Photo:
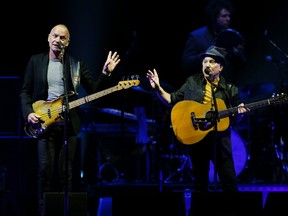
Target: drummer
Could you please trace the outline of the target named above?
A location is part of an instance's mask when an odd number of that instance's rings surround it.
[[[210,0],[206,7],[206,11],[207,25],[201,27],[189,33],[184,49],[181,62],[182,80],[195,71],[201,71],[202,61],[200,54],[204,52],[212,45],[215,45],[221,47],[225,50],[227,63],[222,73],[226,80],[236,84],[241,80],[239,76],[243,73],[240,72],[245,69],[246,62],[245,45],[245,41],[242,35],[231,27],[232,15],[234,12],[234,6],[227,0]]]

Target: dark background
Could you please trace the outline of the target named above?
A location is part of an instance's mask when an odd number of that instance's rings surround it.
[[[71,42],[69,51],[88,62],[95,73],[99,73],[109,50],[120,52],[122,62],[119,68],[121,74],[128,75],[137,73],[144,77],[147,69],[155,68],[159,70],[160,78],[171,85],[177,87],[180,78],[179,71],[180,58],[188,33],[192,30],[205,24],[204,9],[207,1],[189,1],[181,0],[176,2],[146,1],[137,2],[125,0],[93,1],[86,0],[78,1],[69,1],[62,0],[40,6],[37,1],[27,1],[17,5],[7,1],[8,15],[1,14],[1,25],[2,31],[1,36],[3,56],[0,71],[2,75],[9,75],[22,76],[29,57],[33,54],[48,49],[47,36],[52,26],[59,23],[67,24],[71,32]],[[241,81],[242,84],[260,82],[269,82],[277,85],[283,77],[276,70],[273,64],[267,63],[265,57],[269,55],[278,60],[287,60],[284,55],[271,45],[264,36],[266,31],[269,38],[286,54],[287,49],[287,19],[285,15],[285,10],[287,3],[283,0],[276,0],[267,4],[253,5],[248,0],[234,1],[235,11],[233,18],[233,28],[241,32],[246,39],[247,51],[249,63]]]
[[[0,92],[2,100],[1,113],[1,156],[0,165],[7,168],[7,186],[9,190],[31,191],[35,190],[36,154],[36,147],[31,140],[23,137],[23,123],[19,110],[19,101],[18,94],[21,84],[21,79],[30,56],[49,48],[47,39],[51,28],[58,23],[65,23],[71,31],[71,42],[67,50],[74,55],[79,57],[86,61],[97,76],[101,71],[109,50],[116,51],[120,54],[121,62],[114,73],[115,83],[124,77],[140,74],[140,86],[144,91],[133,89],[109,95],[83,107],[84,119],[84,126],[94,123],[118,123],[124,120],[109,113],[96,113],[94,107],[112,108],[127,112],[134,113],[134,107],[143,106],[149,119],[159,119],[166,123],[169,114],[155,98],[145,77],[147,70],[156,68],[165,88],[169,90],[177,89],[185,79],[180,72],[180,58],[189,32],[205,24],[205,18],[204,11],[207,1],[189,1],[185,0],[169,1],[145,0],[147,1],[113,0],[91,1],[87,0],[75,1],[62,0],[43,2],[38,1],[6,2],[2,6],[2,11],[0,15],[1,31],[0,35],[2,56],[0,66],[1,85]],[[240,32],[246,39],[247,66],[239,78],[237,85],[241,88],[243,97],[247,96],[247,91],[252,91],[251,96],[245,102],[249,103],[269,98],[274,93],[286,92],[288,51],[288,20],[286,11],[288,3],[283,0],[256,3],[246,0],[234,0],[235,11],[232,27]],[[234,129],[242,136],[247,152],[248,170],[244,177],[244,181],[254,181],[261,180],[277,183],[282,182],[286,173],[279,167],[283,161],[276,158],[275,153],[280,146],[280,140],[286,135],[287,120],[286,107],[270,107],[257,110],[244,118],[244,122]],[[170,153],[170,144],[176,142],[168,125],[164,130],[152,130],[153,135],[160,133],[164,133],[164,153]],[[120,148],[115,142],[124,147],[126,141],[106,137],[107,143],[112,146],[108,151],[113,155],[113,148]],[[271,56],[275,61],[267,61],[266,56]],[[97,150],[91,151],[93,160]],[[171,153],[178,155],[179,148]],[[97,169],[97,165],[92,165],[93,169]],[[93,135],[90,142],[95,142]],[[286,149],[279,152],[286,154]]]

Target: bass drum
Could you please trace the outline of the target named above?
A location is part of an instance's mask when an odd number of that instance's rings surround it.
[[[232,148],[232,155],[233,153],[234,162],[236,173],[237,176],[241,174],[247,162],[247,152],[246,148],[245,143],[241,137],[235,130],[231,129]],[[210,182],[214,182],[214,166],[212,162],[210,162],[210,166],[209,177]],[[217,180],[219,180],[218,177],[217,175]]]

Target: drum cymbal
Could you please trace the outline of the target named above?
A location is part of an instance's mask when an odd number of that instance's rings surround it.
[[[275,85],[271,83],[257,83],[253,84],[249,84],[245,85],[239,87],[239,92],[241,99],[245,102],[256,102],[260,100],[268,99],[268,98],[272,97],[273,92],[275,89]]]
[[[136,114],[127,112],[112,108],[97,108],[97,110],[103,113],[110,114],[110,115],[121,116],[119,117],[123,116],[124,118],[137,121],[138,119]],[[153,119],[146,119],[146,122],[149,123],[155,123],[155,120]]]
[[[244,37],[237,31],[234,29],[229,28],[222,30],[217,37],[215,43],[216,46],[222,47],[226,49],[229,53],[232,52],[233,48],[233,47],[237,47],[239,45],[243,45],[244,43]]]

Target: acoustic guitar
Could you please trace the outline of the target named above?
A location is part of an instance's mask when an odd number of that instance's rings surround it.
[[[188,100],[180,101],[174,105],[171,111],[171,121],[174,134],[181,143],[191,145],[189,144],[194,144],[202,140],[208,133],[214,129],[214,126],[217,126],[217,131],[224,131],[229,127],[230,123],[230,116],[238,114],[238,107],[226,108],[225,102],[221,98],[216,98],[216,101],[218,109],[218,116],[216,113],[214,105],[212,103],[202,104],[194,101]],[[264,100],[244,105],[251,111],[251,110],[271,105],[279,104],[287,102],[287,95],[282,93],[281,95],[273,96],[269,99]]]

